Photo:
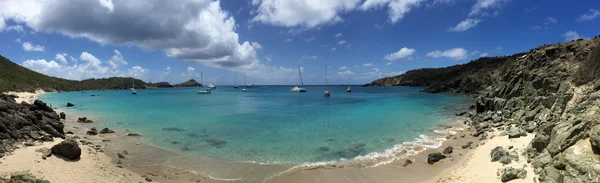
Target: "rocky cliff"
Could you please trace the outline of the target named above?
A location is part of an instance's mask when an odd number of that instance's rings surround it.
[[[468,93],[477,98],[471,123],[479,129],[488,129],[492,126],[503,126],[512,124],[513,128],[506,130],[511,135],[518,136],[525,131],[535,132],[535,136],[527,149],[528,161],[532,162],[539,181],[544,182],[600,182],[600,36],[590,40],[580,40],[550,45],[544,45],[527,52],[505,57],[483,58],[467,64],[437,69],[425,69],[410,71],[403,75],[377,80],[367,86],[388,85],[425,86],[424,92]]]
[[[50,107],[42,101],[37,100],[32,104],[23,103],[19,104],[14,101],[15,96],[0,94],[0,157],[4,156],[4,154],[12,151],[17,144],[26,141],[25,145],[32,145],[37,141],[51,141],[55,138],[64,138],[64,124],[60,120],[59,115]]]

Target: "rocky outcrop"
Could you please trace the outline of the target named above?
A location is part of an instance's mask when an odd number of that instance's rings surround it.
[[[490,157],[492,162],[499,162],[503,164],[509,164],[513,162],[514,161],[519,161],[518,154],[516,151],[509,151],[502,147],[499,146],[495,148],[490,152]]]
[[[50,181],[45,180],[36,178],[35,176],[28,172],[15,172],[17,173],[12,173],[9,179],[0,178],[0,182],[15,183],[50,183]]]
[[[194,87],[203,86],[202,84],[197,82],[196,80],[192,79],[189,80],[178,84],[172,85],[175,87]]]
[[[20,142],[27,141],[51,141],[53,137],[56,138],[64,138],[64,124],[60,120],[59,115],[45,103],[39,100],[35,100],[33,104],[29,104],[25,103],[17,104],[13,96],[0,94],[0,154],[10,152],[14,149],[14,145]]]
[[[432,165],[437,162],[441,160],[446,158],[446,156],[440,153],[430,153],[428,156],[427,160],[428,164],[431,164]]]
[[[502,182],[507,182],[516,179],[525,179],[527,174],[527,171],[523,169],[518,169],[510,167],[506,167],[498,170],[497,175],[500,176]]]
[[[74,139],[69,138],[60,143],[55,145],[51,148],[52,154],[60,156],[66,158],[70,160],[76,160],[80,158],[81,154],[81,150],[78,144]]]
[[[436,69],[422,69],[408,72],[400,76],[384,78],[373,82],[367,86],[425,86],[424,92],[439,93],[437,92],[470,94],[476,101],[472,108],[474,113],[467,123],[474,126],[477,131],[472,136],[481,137],[492,128],[505,130],[501,134],[515,139],[531,133],[536,133],[526,150],[526,156],[533,165],[539,181],[544,182],[600,182],[600,180],[590,178],[598,177],[597,164],[600,148],[600,71],[600,35],[591,40],[581,40],[540,46],[527,52],[504,57],[496,57],[493,63],[490,58],[482,58],[466,64]]]

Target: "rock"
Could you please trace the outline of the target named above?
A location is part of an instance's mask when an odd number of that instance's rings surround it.
[[[107,128],[103,128],[99,133],[101,134],[114,133],[114,131]]]
[[[169,128],[162,128],[163,131],[172,131],[179,132],[183,132],[186,130],[175,127],[171,127]]]
[[[461,149],[465,149],[470,147],[473,143],[474,142],[469,142],[461,147],[463,148]]]
[[[40,139],[45,142],[50,142],[54,141],[53,138],[53,137],[46,135],[45,135]]]
[[[35,146],[34,142],[30,141],[26,142],[23,144],[26,146]]]
[[[62,111],[59,115],[61,119],[66,119],[66,114],[63,112]]]
[[[321,152],[329,151],[329,148],[326,146],[322,146],[318,148],[318,151],[323,151]]]
[[[451,146],[446,147],[443,151],[443,154],[451,154],[453,151],[453,147]]]
[[[500,176],[502,182],[507,182],[516,179],[525,179],[527,174],[527,171],[523,169],[516,169],[511,167],[507,167],[505,168],[499,169],[497,174]]]
[[[494,162],[498,161],[499,162],[503,164],[510,164],[513,160],[517,161],[518,159],[518,155],[516,151],[510,152],[503,148],[504,147],[497,146],[497,147],[493,149],[490,153],[491,161]]]
[[[518,138],[524,135],[524,131],[522,130],[518,127],[512,126],[514,127],[511,127],[508,131],[508,135],[509,139],[512,138]]]
[[[73,104],[69,102],[68,102],[66,106],[69,107],[73,107],[75,105]]]
[[[218,146],[222,145],[226,143],[226,141],[218,139],[213,139],[215,138],[206,140],[206,142],[213,146]]]
[[[145,179],[146,181],[151,182],[152,182],[152,180],[148,175]]]
[[[79,118],[78,118],[77,122],[82,123],[93,123],[93,121],[89,119],[86,118],[88,117],[81,117]]]
[[[75,134],[71,131],[68,131],[64,134]]]
[[[409,159],[407,159],[403,165],[403,167],[409,166],[409,165],[413,163],[413,161]]]
[[[536,128],[536,125],[534,124],[530,124],[525,127],[525,131],[528,133],[533,133]]]
[[[139,134],[135,133],[128,133],[127,136],[141,136]]]
[[[126,157],[122,154],[120,153],[117,153],[118,158],[121,158],[122,159]]]
[[[51,148],[52,154],[53,154],[64,157],[70,160],[76,160],[80,158],[81,154],[81,150],[79,146],[76,141],[70,138],[67,138],[67,139],[60,143],[55,145]]]
[[[591,144],[594,149],[598,152],[600,152],[600,125],[595,125],[597,126],[592,127],[589,133],[590,139]]]
[[[41,153],[43,157],[50,157],[52,155],[52,151],[48,148],[39,148],[34,151],[37,152]]]
[[[50,181],[39,179],[34,176],[30,173],[26,172],[19,172],[15,173],[12,173],[9,180],[5,180],[1,178],[0,177],[0,182],[15,183],[50,183]]]
[[[98,135],[98,132],[96,128],[94,127],[92,128],[85,133],[88,135]]]
[[[128,151],[127,150],[123,150],[121,153],[125,155],[128,155]]]
[[[437,162],[441,160],[446,158],[446,156],[441,154],[442,153],[430,153],[428,156],[427,160],[428,164],[432,165]]]

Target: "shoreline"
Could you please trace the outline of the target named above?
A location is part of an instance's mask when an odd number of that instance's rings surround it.
[[[378,182],[394,182],[394,180],[414,180],[412,182],[434,182],[438,180],[447,179],[442,182],[451,182],[455,179],[452,173],[459,169],[466,169],[465,165],[470,163],[474,156],[486,152],[479,152],[477,146],[487,147],[494,144],[486,143],[489,139],[481,141],[471,135],[474,131],[473,127],[465,125],[463,130],[443,141],[441,146],[434,148],[427,148],[415,154],[408,154],[401,158],[396,158],[386,163],[374,163],[381,165],[371,166],[338,166],[334,164],[305,166],[299,165],[265,178],[262,182],[315,182],[324,180],[328,182],[353,182],[343,178],[354,177],[356,181],[364,182],[365,178],[377,177],[371,181]],[[104,152],[97,155],[110,159],[108,167],[114,167],[121,160],[116,155],[121,149],[125,149],[133,156],[125,161],[131,161],[122,166],[135,175],[151,175],[157,181],[180,182],[245,182],[244,179],[221,179],[179,168],[169,166],[153,160],[152,155],[140,155],[149,148],[164,151],[170,151],[144,142],[138,138],[129,138],[124,135],[130,131],[86,137],[84,128],[94,127],[101,129],[98,123],[85,124],[76,122],[77,112],[69,112],[65,121],[65,131],[70,131],[71,127],[76,135],[81,135],[87,140],[105,144]],[[430,166],[425,162],[429,153],[441,151],[448,146],[453,146],[455,150],[448,158]],[[473,142],[473,149],[463,149],[459,147],[470,141]],[[30,94],[23,99],[35,100],[40,93]],[[57,113],[66,112],[62,107],[53,107]],[[407,159],[411,159],[413,163],[405,167],[403,165]],[[430,131],[443,130],[448,127],[439,127]],[[107,139],[112,141],[102,142]],[[492,178],[498,179],[496,175]],[[18,95],[20,93],[12,92]]]

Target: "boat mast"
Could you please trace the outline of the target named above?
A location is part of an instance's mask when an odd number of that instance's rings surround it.
[[[300,66],[298,63],[298,67],[299,73],[298,71],[299,75],[299,83],[301,87],[303,84],[301,73]]]
[[[328,90],[328,79],[327,68],[327,64],[325,65],[326,67],[326,78],[325,76],[326,80],[326,90]]]
[[[246,81],[246,73],[244,73],[244,88],[248,87],[247,86]]]
[[[237,86],[237,72],[235,72],[234,86]]]
[[[348,83],[348,88],[350,88],[350,78],[351,76],[349,74]]]
[[[203,72],[201,72],[201,81],[200,85],[204,84],[203,83]]]

